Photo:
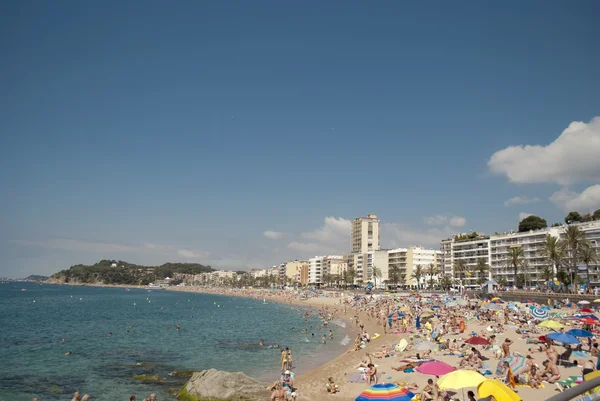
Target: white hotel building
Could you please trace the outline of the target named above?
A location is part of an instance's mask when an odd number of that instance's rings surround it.
[[[461,240],[456,237],[441,241],[441,251],[443,259],[443,266],[444,274],[452,275],[457,261],[464,260],[467,264],[468,271],[473,271],[478,259],[483,257],[490,268],[489,278],[497,279],[503,276],[510,283],[514,283],[514,272],[507,264],[508,255],[510,247],[522,247],[524,252],[524,261],[529,267],[527,281],[533,284],[545,282],[541,272],[546,268],[552,269],[547,260],[543,259],[542,253],[543,245],[547,235],[559,237],[565,233],[566,225],[561,226],[523,232],[514,232],[485,236],[481,235],[476,238],[468,240]],[[580,230],[584,232],[596,251],[600,255],[600,221],[593,221],[584,223],[576,223]],[[600,285],[600,265],[589,266],[591,284]],[[470,277],[463,277],[463,285],[473,287],[477,286],[475,273]]]

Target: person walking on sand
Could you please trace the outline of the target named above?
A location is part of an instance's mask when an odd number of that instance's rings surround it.
[[[282,348],[281,351],[281,372],[283,372],[286,370],[287,364],[287,354],[286,350]]]
[[[287,370],[293,370],[293,366],[292,351],[288,348],[286,346],[287,356]]]
[[[510,354],[510,345],[513,344],[513,341],[507,338],[503,344],[502,345],[503,355],[504,357],[508,357]]]

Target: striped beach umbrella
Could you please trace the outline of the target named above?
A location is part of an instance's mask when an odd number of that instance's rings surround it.
[[[361,393],[354,401],[410,401],[415,395],[407,389],[391,383],[386,383],[384,384],[377,384],[373,385]]]
[[[497,366],[496,373],[498,375],[505,375],[506,373],[504,365],[504,362],[508,362],[509,366],[513,373],[513,374],[517,375],[521,373],[526,369],[526,365],[527,359],[524,357],[516,355],[511,355],[502,359],[501,359]]]
[[[547,310],[540,308],[533,308],[535,309],[531,309],[531,316],[535,318],[536,319],[543,320],[548,318],[549,316],[549,314]]]

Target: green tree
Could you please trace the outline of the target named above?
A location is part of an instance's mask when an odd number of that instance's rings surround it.
[[[518,231],[521,232],[526,232],[526,231],[542,229],[547,227],[547,221],[538,216],[532,215],[523,219],[519,224]]]
[[[477,273],[477,281],[480,285],[487,281],[487,273],[489,272],[490,268],[487,264],[485,258],[479,258],[477,261],[477,266],[476,264],[475,270]]]
[[[561,238],[561,242],[565,251],[567,263],[571,277],[571,283],[575,283],[575,274],[576,276],[578,262],[581,261],[581,255],[585,248],[591,247],[591,243],[587,239],[585,233],[583,232],[576,226],[571,225],[567,227],[563,237]],[[577,289],[573,288],[574,292]]]
[[[557,273],[562,267],[565,254],[564,251],[564,246],[562,242],[556,237],[550,235],[546,235],[543,247],[541,251],[541,256],[545,258],[548,263],[551,264],[553,273],[553,278],[557,278]]]
[[[505,275],[502,275],[496,280],[500,286],[507,286],[508,284],[508,280],[507,280]]]
[[[429,276],[429,287],[432,288],[433,288],[434,282],[434,276],[439,274],[440,272],[438,268],[433,264],[429,264],[426,271],[428,276]]]
[[[371,269],[371,275],[374,281],[375,287],[376,289],[377,287],[377,279],[382,277],[382,273],[380,269],[378,267],[374,266]]]
[[[542,268],[541,273],[542,278],[547,282],[547,281],[551,281],[555,276],[555,275],[551,267],[547,265]]]
[[[416,280],[417,285],[417,289],[421,288],[420,287],[420,281],[423,276],[423,269],[421,265],[417,265],[414,269],[412,274],[411,277],[412,279]]]
[[[565,223],[569,224],[572,223],[578,222],[581,220],[581,216],[578,212],[574,211],[571,211],[565,218]]]
[[[593,215],[593,219],[596,220],[600,220],[600,209],[596,209],[598,210],[594,211]]]
[[[356,270],[352,267],[348,267],[344,275],[344,281],[347,287],[348,284],[354,284],[355,279],[357,278],[357,274]]]
[[[443,289],[447,291],[451,288],[453,283],[453,279],[451,276],[445,275],[440,278],[440,285],[442,288]]]
[[[514,247],[510,247],[508,250],[508,257],[504,261],[504,266],[510,269],[512,269],[514,277],[513,280],[515,287],[517,284],[517,279],[518,271],[525,267],[525,257],[523,248],[519,246]]]
[[[466,274],[467,270],[468,270],[466,261],[462,259],[459,259],[455,262],[454,267],[454,274],[460,281],[461,287],[463,284],[463,275]]]
[[[324,273],[322,276],[322,282],[326,287],[330,285],[331,279],[331,275],[328,273]]]
[[[594,220],[591,214],[589,213],[584,214],[586,215],[581,216],[580,222],[589,222]]]
[[[587,278],[591,281],[590,277],[589,266],[598,264],[600,262],[600,258],[595,249],[590,245],[583,248],[580,253],[580,261],[586,266],[587,274]]]
[[[389,282],[393,284],[395,286],[397,286],[400,281],[401,271],[399,267],[395,265],[394,265],[389,268],[389,274],[388,272],[389,278]]]

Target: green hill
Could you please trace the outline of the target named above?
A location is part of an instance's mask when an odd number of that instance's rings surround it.
[[[194,263],[168,263],[158,266],[148,266],[132,264],[124,261],[110,260],[102,260],[93,265],[74,265],[67,269],[54,274],[48,281],[52,283],[113,284],[140,285],[146,285],[157,280],[163,279],[167,277],[173,277],[174,273],[195,274],[214,271],[212,267]]]

